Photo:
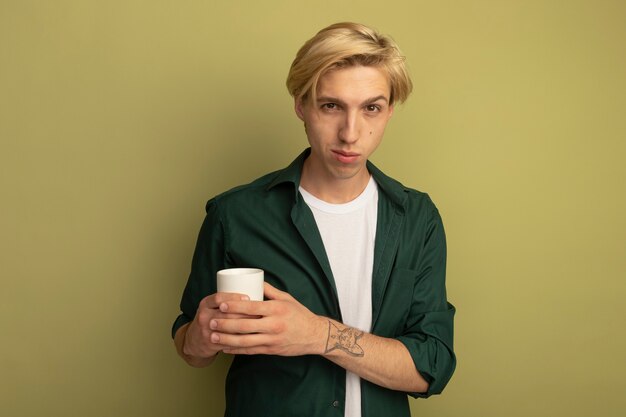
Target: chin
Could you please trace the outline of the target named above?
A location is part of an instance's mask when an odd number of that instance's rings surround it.
[[[336,179],[345,180],[351,179],[357,176],[361,170],[360,167],[343,167],[332,170],[333,174]]]

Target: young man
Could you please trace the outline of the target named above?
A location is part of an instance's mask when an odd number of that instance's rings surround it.
[[[455,369],[452,343],[454,307],[446,301],[445,278],[446,249],[444,231],[438,211],[427,195],[407,188],[381,172],[367,160],[380,143],[396,103],[405,101],[412,88],[401,53],[393,41],[363,25],[342,22],[323,29],[299,50],[286,81],[311,146],[288,167],[218,196],[207,202],[207,215],[199,235],[190,276],[181,301],[181,313],[172,328],[178,353],[190,366],[208,366],[220,351],[235,355],[226,382],[226,416],[410,416],[407,394],[420,398],[441,392]],[[265,270],[265,301],[250,301],[240,294],[216,293],[216,271],[232,267],[253,267]]]

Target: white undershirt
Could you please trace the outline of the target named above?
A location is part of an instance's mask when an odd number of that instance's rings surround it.
[[[335,282],[343,323],[366,332],[370,331],[372,319],[371,293],[374,250],[377,220],[378,188],[372,177],[365,189],[356,199],[344,204],[332,204],[316,198],[301,187],[300,192],[313,214],[323,242]],[[347,371],[346,383],[345,417],[361,417],[361,407],[360,377]]]

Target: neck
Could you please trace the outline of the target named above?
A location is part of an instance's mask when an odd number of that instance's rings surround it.
[[[328,203],[335,204],[340,204],[349,202],[355,199],[364,191],[368,184],[371,176],[365,167],[352,177],[346,178],[334,178],[327,175],[320,174],[319,171],[313,169],[310,163],[310,157],[304,163],[301,179],[300,186],[317,198]]]

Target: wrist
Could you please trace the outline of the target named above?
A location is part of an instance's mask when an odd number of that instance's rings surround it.
[[[360,330],[343,324],[339,322],[328,319],[327,322],[327,329],[325,339],[324,356],[329,357],[346,354],[355,357],[362,357],[365,353],[361,345],[364,332]]]
[[[326,317],[318,316],[317,330],[315,334],[315,340],[316,340],[314,353],[319,355],[324,356],[326,352],[326,346],[327,342],[328,330],[331,320]]]

